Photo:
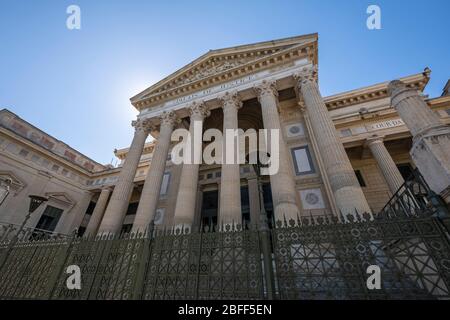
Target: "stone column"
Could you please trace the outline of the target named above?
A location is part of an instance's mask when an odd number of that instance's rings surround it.
[[[371,213],[371,210],[359,184],[349,159],[343,145],[338,136],[334,125],[327,108],[320,93],[316,80],[317,71],[315,66],[310,68],[305,68],[294,76],[298,81],[299,90],[303,98],[311,123],[312,127],[329,180],[338,209],[345,215],[366,212]]]
[[[102,189],[98,199],[95,207],[93,211],[87,227],[85,233],[87,235],[95,235],[98,229],[107,205],[109,197],[111,193],[112,189],[108,187]]]
[[[447,203],[450,203],[450,126],[444,125],[434,111],[432,111],[422,97],[420,97],[417,90],[409,88],[402,82],[398,80],[394,80],[389,84],[388,89],[391,99],[391,103],[410,131],[413,136],[413,144],[410,154],[417,167],[422,174],[432,190],[443,197]]]
[[[136,172],[145,143],[145,141],[151,129],[150,122],[147,120],[138,120],[131,123],[135,128],[135,132],[133,140],[124,163],[121,170],[118,181],[115,187],[99,228],[99,233],[110,232],[115,233],[120,231],[122,224],[129,202],[133,190],[134,184],[133,184]]]
[[[292,166],[289,161],[287,147],[283,137],[278,110],[277,96],[278,94],[275,82],[271,82],[263,81],[261,84],[255,87],[258,95],[258,99],[261,105],[264,129],[273,130],[278,130],[279,134],[279,169],[277,173],[270,176],[270,180],[271,186],[275,217],[276,220],[288,221],[292,219],[296,220],[299,216],[299,212],[296,200],[296,191],[295,182],[293,176]],[[268,145],[268,152],[272,155]]]
[[[189,107],[190,117],[190,130],[191,144],[190,148],[191,152],[190,163],[183,163],[176,202],[174,217],[174,226],[179,227],[187,228],[191,229],[194,221],[196,206],[198,183],[199,166],[202,159],[202,145],[203,123],[205,117],[209,116],[210,113],[203,102],[195,102]],[[193,146],[197,143],[197,147]]]
[[[404,180],[401,174],[385,146],[382,137],[377,136],[373,136],[367,139],[366,144],[370,149],[373,155],[376,160],[378,165],[381,170],[384,177],[389,187],[390,191],[394,194],[401,187],[404,182]]]
[[[219,210],[219,224],[241,224],[242,222],[241,204],[240,193],[240,167],[237,161],[238,154],[235,154],[235,158],[232,164],[226,163],[226,146],[227,142],[226,135],[226,130],[230,129],[234,130],[238,129],[238,109],[242,107],[242,103],[239,99],[237,93],[230,93],[228,92],[220,98],[223,110],[223,140],[222,165]],[[234,146],[238,144],[238,139],[235,139]]]
[[[147,175],[144,184],[135,218],[133,225],[132,232],[144,231],[148,228],[149,224],[153,218],[156,210],[160,194],[161,185],[166,165],[167,157],[171,142],[171,137],[174,127],[178,120],[174,112],[164,112],[160,118],[161,123],[160,128],[160,134],[155,148]]]

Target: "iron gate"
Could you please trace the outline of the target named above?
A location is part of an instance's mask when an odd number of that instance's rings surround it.
[[[87,237],[79,238],[47,233],[41,230],[20,229],[13,225],[0,225],[0,298],[5,299],[450,299],[450,244],[449,235],[450,219],[447,206],[430,189],[418,172],[403,185],[375,218],[368,214],[343,216],[329,216],[303,217],[296,220],[278,222],[271,231],[264,222],[259,226],[234,227],[221,226],[220,231],[205,227],[196,232],[185,230],[151,230],[143,234],[107,235],[93,238]],[[66,283],[67,277],[66,270],[69,265],[79,265],[82,278],[81,290],[68,290]],[[369,266],[376,266],[380,272],[381,288],[372,290],[367,285]]]

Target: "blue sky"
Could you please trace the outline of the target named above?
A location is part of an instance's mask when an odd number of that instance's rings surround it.
[[[113,158],[113,149],[129,146],[133,133],[130,123],[137,113],[128,101],[130,97],[203,54],[208,50],[317,32],[319,33],[319,75],[321,92],[325,96],[420,72],[428,65],[432,70],[432,77],[426,92],[432,96],[439,96],[445,83],[450,77],[450,40],[450,1],[355,0],[301,1],[274,0],[270,1],[214,1],[60,0],[0,0],[0,108],[8,108],[31,123],[101,163],[110,163]],[[366,25],[366,9],[371,3],[381,7],[382,30],[367,30]],[[67,30],[66,25],[66,9],[71,3],[81,7],[81,30]]]

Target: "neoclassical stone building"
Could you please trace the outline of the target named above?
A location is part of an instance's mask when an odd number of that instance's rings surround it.
[[[203,223],[258,222],[260,209],[258,183],[252,166],[243,164],[208,165],[204,164],[174,165],[171,160],[172,134],[177,127],[192,130],[194,121],[202,123],[203,129],[280,129],[280,168],[277,174],[262,177],[265,208],[272,220],[308,215],[368,212],[377,214],[414,168],[418,168],[434,191],[450,203],[450,97],[447,82],[441,97],[430,98],[422,93],[430,78],[430,70],[323,98],[318,83],[318,34],[302,36],[210,51],[132,98],[131,103],[140,113],[132,125],[136,132],[129,148],[115,150],[115,154],[121,161],[117,167],[101,165],[34,127],[7,110],[0,112],[0,179],[10,186],[10,193],[0,207],[0,223],[20,223],[26,213],[28,195],[32,193],[47,195],[51,201],[36,212],[28,226],[42,228],[55,232],[67,233],[76,228],[82,233],[142,231],[154,220],[155,225],[199,227]],[[146,144],[149,135],[156,139]]]

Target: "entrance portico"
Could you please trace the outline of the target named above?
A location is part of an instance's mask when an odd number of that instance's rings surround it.
[[[343,146],[337,137],[336,130],[326,110],[325,104],[311,75],[317,61],[316,35],[281,40],[209,53],[131,99],[134,106],[140,110],[138,120],[151,124],[153,133],[158,135],[155,150],[145,182],[132,231],[144,231],[154,218],[162,181],[170,151],[170,135],[181,121],[187,127],[198,121],[204,123],[204,129],[214,122],[217,129],[242,129],[240,119],[240,107],[253,100],[257,107],[254,117],[258,117],[262,129],[279,130],[279,170],[269,177],[275,220],[294,220],[319,208],[330,213],[337,214],[330,204],[336,202],[339,210],[344,214],[371,211],[356,178]],[[218,200],[218,223],[242,223],[241,185],[247,185],[252,196],[259,195],[252,180],[244,181],[239,164],[221,164]],[[199,205],[197,196],[200,165],[183,164],[180,178],[177,182],[177,194],[173,199],[175,206],[172,222],[174,226],[190,227],[197,224]],[[306,146],[305,153],[298,152],[300,159],[293,159],[292,140],[286,134],[284,122],[289,121],[289,112],[281,105],[286,96],[305,102],[312,130],[307,131],[304,138],[321,135],[318,146],[325,151],[317,154]],[[125,197],[121,197],[122,204],[112,194],[115,202],[110,202],[103,219],[112,227],[111,232],[117,232],[124,215],[123,211],[128,201]],[[301,180],[297,176],[306,171],[317,186],[312,189],[302,190]],[[309,166],[320,170],[301,171],[295,161],[305,161],[303,154],[308,155]],[[330,193],[322,184],[322,175],[327,175],[331,185]],[[142,152],[142,139],[132,144],[131,149]],[[319,156],[324,163],[325,171],[313,164]],[[301,120],[302,114],[298,104],[291,112]],[[253,217],[257,216],[254,211],[258,210],[252,198]],[[125,162],[137,166],[136,161],[128,161],[129,154]],[[108,212],[115,212],[115,217],[109,216]],[[312,79],[307,82],[298,79]],[[120,181],[132,181],[119,178]]]

